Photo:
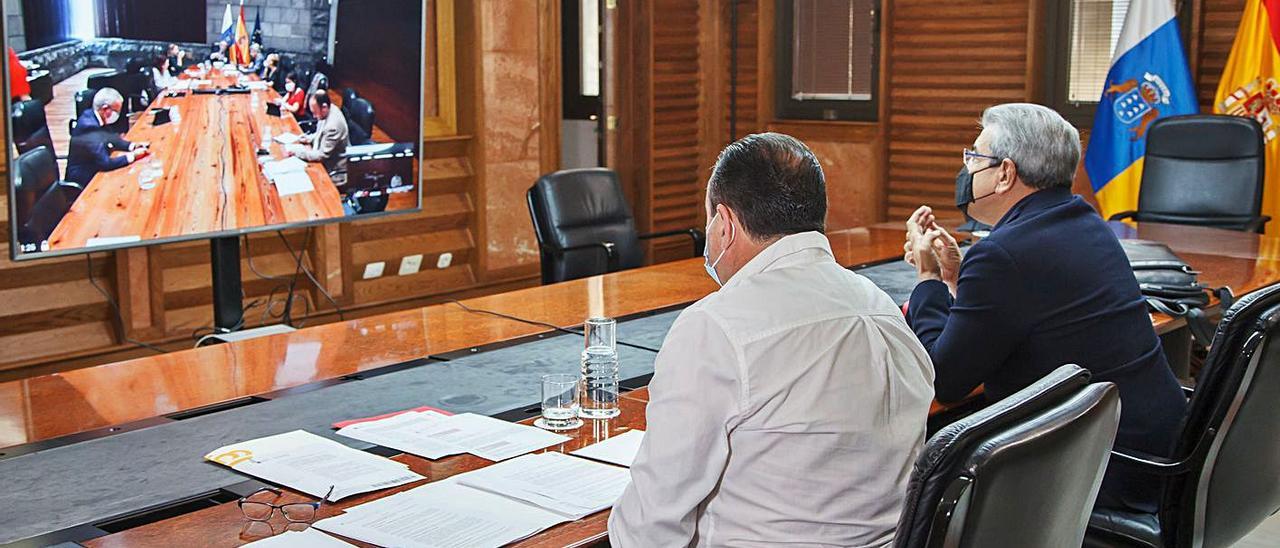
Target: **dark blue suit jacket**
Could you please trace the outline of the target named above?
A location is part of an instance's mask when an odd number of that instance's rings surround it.
[[[119,134],[101,126],[92,109],[86,111],[78,118],[76,127],[72,132],[69,146],[68,161],[65,179],[86,186],[97,173],[117,169],[128,165],[128,159],[123,156],[112,157],[111,152],[117,150],[128,151],[130,143]]]
[[[1073,362],[1091,371],[1093,381],[1110,381],[1119,387],[1123,412],[1115,446],[1164,457],[1171,450],[1184,413],[1185,399],[1168,364],[1127,259],[1114,233],[1090,206],[1066,189],[1051,189],[1036,192],[1015,205],[984,239],[973,245],[962,262],[955,299],[941,281],[924,281],[913,290],[908,310],[908,321],[934,361],[936,398],[944,402],[959,400],[982,383],[988,399],[995,401],[1025,387],[1062,365]],[[1159,480],[1143,476],[1111,461],[1098,505],[1154,512],[1159,495]]]

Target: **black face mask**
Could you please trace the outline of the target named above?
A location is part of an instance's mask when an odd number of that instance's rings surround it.
[[[967,211],[970,204],[995,194],[994,190],[982,196],[974,198],[973,193],[973,177],[974,173],[970,173],[967,167],[962,167],[956,177],[956,190],[955,195],[957,208],[967,217],[968,215]],[[995,166],[989,166],[975,173],[979,173]]]

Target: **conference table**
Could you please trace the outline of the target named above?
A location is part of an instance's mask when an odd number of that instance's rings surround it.
[[[445,373],[454,361],[422,361],[434,355],[441,360],[483,357],[487,348],[529,348],[557,335],[546,326],[522,322],[478,311],[492,311],[557,326],[575,327],[586,317],[601,315],[640,322],[670,314],[717,289],[704,271],[699,257],[594,277],[306,328],[291,333],[154,356],[0,384],[0,467],[15,457],[42,458],[42,451],[110,440],[113,435],[175,425],[189,415],[215,414],[255,400],[285,401],[323,392],[324,388],[410,366],[416,371]],[[1154,224],[1130,225],[1111,223],[1118,236],[1163,242],[1200,272],[1202,283],[1230,287],[1240,295],[1280,281],[1280,239],[1213,229]],[[252,524],[244,520],[234,500],[223,497],[191,512],[175,512],[89,533],[80,543],[89,546],[181,545],[237,545],[282,532],[286,523]],[[904,230],[899,222],[828,233],[834,254],[842,265],[865,272],[900,262]],[[590,421],[569,434],[572,440],[546,450],[568,452],[632,429],[644,429],[648,392],[641,379],[620,397],[621,416],[608,421]],[[520,542],[518,546],[586,546],[606,537],[607,510],[570,523],[561,524]],[[389,450],[383,453],[434,481],[486,466],[491,462],[466,454],[433,461]],[[346,508],[424,484],[420,482],[348,498],[321,507],[320,518],[336,515]],[[536,395],[499,417],[530,422],[537,414]],[[1179,320],[1155,313],[1152,325],[1162,334],[1177,332],[1185,325]],[[282,501],[314,501],[311,497],[286,489]],[[199,461],[201,452],[162,457],[173,461]],[[931,415],[947,409],[935,404]],[[279,432],[293,429],[281,423]]]
[[[201,73],[195,66],[180,75],[179,85],[157,98],[135,121],[125,137],[129,142],[149,142],[151,155],[127,166],[95,175],[48,238],[49,250],[71,249],[135,239],[152,240],[342,217],[344,213],[337,188],[321,163],[308,163],[306,170],[314,190],[282,195],[263,173],[258,160],[285,158],[284,145],[271,138],[265,155],[258,155],[266,131],[272,136],[302,133],[298,122],[287,112],[278,117],[267,114],[265,105],[280,98],[274,88],[252,83],[248,93],[207,94],[195,92],[224,89],[242,83],[257,82],[256,75],[244,78],[231,67]],[[154,110],[167,107],[178,119],[156,126]],[[140,179],[147,171],[162,171],[152,188],[144,189]]]

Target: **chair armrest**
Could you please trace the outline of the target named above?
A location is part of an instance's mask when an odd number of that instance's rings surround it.
[[[1185,386],[1181,386],[1182,394],[1189,400],[1194,396],[1195,390],[1194,388]]]
[[[612,242],[605,242],[598,242],[565,247],[561,247],[550,245],[542,245],[541,249],[545,252],[552,255],[561,256],[568,252],[572,251],[592,249],[599,249],[605,252],[609,272],[617,271],[617,255],[614,250],[615,244]]]
[[[85,189],[81,184],[69,181],[60,180],[55,182],[55,185],[62,188],[73,188],[78,191],[82,191]]]
[[[686,236],[691,238],[693,246],[694,257],[702,256],[705,244],[705,236],[701,230],[692,229],[686,229],[672,230],[647,234],[639,234],[638,238],[644,240],[658,238],[677,236]]]
[[[1266,224],[1271,220],[1271,217],[1267,215],[1259,215],[1245,224],[1245,231],[1259,233],[1263,232]]]
[[[1107,220],[1112,221],[1116,221],[1128,219],[1132,219],[1136,217],[1138,212],[1132,210],[1114,214]]]

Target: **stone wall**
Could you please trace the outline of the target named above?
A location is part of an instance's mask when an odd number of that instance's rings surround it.
[[[327,53],[330,15],[330,0],[247,0],[244,5],[246,31],[252,34],[257,16],[261,11],[263,45],[266,49],[307,56],[311,59],[299,59],[300,62],[319,63]],[[225,7],[229,3],[225,0],[207,0],[208,42],[212,44],[219,39]],[[233,17],[239,17],[239,2],[231,2]]]
[[[27,61],[33,61],[51,72],[53,82],[58,83],[88,67],[124,69],[130,57],[145,57],[154,58],[164,54],[169,42],[165,42],[111,38],[101,38],[86,41],[73,40],[21,53],[18,58]],[[208,49],[201,44],[181,43],[180,47],[192,52],[191,61],[197,62],[207,58]]]
[[[3,6],[6,30],[8,37],[8,45],[19,52],[26,50],[25,29],[22,7],[22,0],[4,0]]]

